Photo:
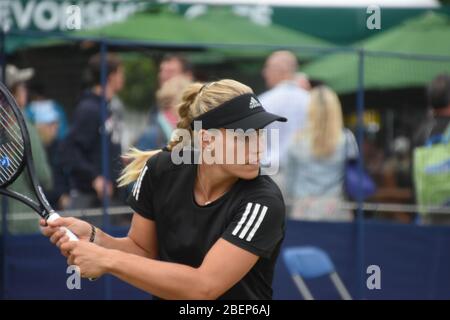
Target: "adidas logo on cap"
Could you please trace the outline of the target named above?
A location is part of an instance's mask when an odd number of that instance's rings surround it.
[[[262,107],[261,103],[253,97],[252,96],[250,101],[249,108],[252,109],[253,109],[257,107]]]

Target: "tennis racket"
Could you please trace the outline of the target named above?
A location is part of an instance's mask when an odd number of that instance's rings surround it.
[[[54,221],[61,216],[54,211],[48,202],[45,196],[37,178],[33,161],[29,136],[27,128],[22,113],[18,107],[14,98],[4,85],[0,82],[0,194],[13,198],[23,203],[31,208],[47,221]],[[37,202],[31,199],[26,195],[18,193],[8,188],[25,169],[27,171],[34,195],[36,196]],[[67,228],[62,227],[71,241],[78,241],[78,237]]]

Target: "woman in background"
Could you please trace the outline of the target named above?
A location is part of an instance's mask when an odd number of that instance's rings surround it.
[[[336,93],[326,86],[320,86],[311,90],[311,95],[307,125],[306,129],[298,132],[294,137],[289,149],[287,163],[286,178],[286,194],[293,202],[291,217],[295,219],[316,220],[342,220],[347,221],[352,219],[351,213],[340,209],[340,204],[344,197],[344,185],[345,165],[347,160],[358,157],[358,148],[354,136],[350,130],[344,128],[341,104]]]
[[[164,147],[170,140],[172,132],[175,128],[179,119],[177,106],[179,105],[182,99],[182,94],[191,82],[186,76],[180,75],[167,80],[157,92],[156,96],[158,108],[159,110],[154,114],[151,117],[150,123],[147,129],[139,138],[136,144],[136,148],[143,150],[151,150]]]

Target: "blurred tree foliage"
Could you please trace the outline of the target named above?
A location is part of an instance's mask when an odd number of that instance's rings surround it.
[[[157,88],[157,66],[152,58],[143,54],[128,53],[120,55],[123,59],[126,79],[125,86],[119,95],[127,108],[138,111],[148,111],[150,107],[154,104],[155,98],[155,92]]]

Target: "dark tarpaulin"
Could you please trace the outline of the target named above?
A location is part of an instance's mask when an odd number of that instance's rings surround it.
[[[446,244],[450,242],[450,227],[422,227],[414,225],[404,225],[367,221],[365,227],[364,252],[365,269],[370,265],[378,265],[381,269],[381,290],[364,290],[364,299],[450,299],[450,251],[446,250]],[[104,299],[104,278],[91,282],[82,279],[82,290],[68,290],[66,286],[67,279],[65,258],[41,235],[29,235],[25,236],[8,236],[6,252],[6,279],[4,297],[11,299]],[[288,221],[284,247],[296,245],[311,245],[320,247],[328,252],[345,284],[354,297],[357,290],[359,274],[356,258],[356,225],[349,223],[321,223]],[[280,257],[278,263],[274,280],[274,299],[301,299],[293,284]],[[148,299],[149,295],[113,278],[111,282],[111,292],[109,296],[113,299]],[[323,278],[307,282],[314,296],[319,299],[339,299],[329,279]],[[119,228],[113,234],[124,235],[127,231]]]

